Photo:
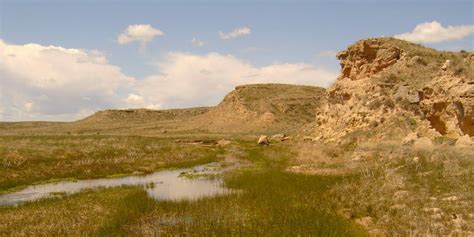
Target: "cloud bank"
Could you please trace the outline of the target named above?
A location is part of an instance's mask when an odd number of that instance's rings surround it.
[[[447,26],[447,27],[442,26],[439,22],[435,21],[422,23],[417,25],[412,32],[408,32],[393,36],[396,38],[402,39],[413,42],[418,43],[437,43],[462,39],[474,33],[474,25]]]
[[[137,25],[131,25],[126,28],[117,38],[117,42],[122,45],[127,44],[134,42],[139,42],[143,44],[144,44],[150,41],[155,37],[164,35],[164,33],[160,30],[152,27],[151,25],[147,24],[139,24]]]
[[[134,78],[124,75],[119,67],[109,64],[105,56],[97,51],[88,51],[80,49],[70,49],[54,46],[44,46],[37,44],[13,45],[0,41],[0,82],[2,86],[0,95],[3,106],[1,113],[4,119],[27,120],[41,118],[51,118],[66,119],[101,108],[118,106],[116,99],[120,97],[120,91],[132,86],[135,82]]]
[[[274,64],[262,67],[256,67],[231,55],[225,55],[217,53],[211,53],[204,55],[195,55],[187,53],[170,53],[164,60],[157,63],[157,68],[158,74],[149,76],[139,82],[134,92],[140,95],[147,100],[147,104],[159,103],[171,107],[187,107],[199,105],[215,105],[229,92],[237,85],[257,83],[284,83],[327,86],[331,84],[337,76],[337,73],[331,72],[312,65],[302,63],[292,64]]]
[[[135,78],[124,74],[119,66],[110,64],[104,54],[97,51],[35,44],[15,45],[0,40],[0,119],[12,121],[19,120],[72,120],[81,118],[99,110],[111,108],[165,108],[215,105],[237,85],[256,83],[283,83],[327,86],[335,80],[337,73],[326,70],[310,64],[300,63],[283,63],[257,67],[234,56],[214,52],[203,55],[178,52],[171,53],[154,64],[157,72],[144,78]]]

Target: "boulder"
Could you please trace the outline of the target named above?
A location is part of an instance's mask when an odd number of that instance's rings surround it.
[[[443,70],[447,70],[451,64],[451,60],[446,60],[442,67],[440,68]]]
[[[261,135],[258,140],[258,144],[261,145],[263,145],[268,146],[270,143],[268,137],[265,135]]]
[[[466,147],[473,146],[474,144],[474,143],[469,135],[465,134],[467,135],[462,136],[459,138],[458,139],[455,144],[456,147]]]
[[[418,138],[418,134],[415,132],[411,132],[413,133],[409,133],[406,137],[402,139],[402,145],[406,145],[413,144]]]
[[[432,149],[434,145],[433,146],[433,142],[429,138],[425,137],[421,137],[416,140],[413,145],[415,149],[421,149],[423,150],[428,149]]]
[[[217,142],[218,146],[223,146],[221,147],[226,146],[232,143],[230,142],[232,141],[224,140],[226,139],[222,139],[218,141]]]
[[[284,134],[277,134],[272,136],[271,136],[270,140],[273,141],[281,141],[279,142],[286,140],[287,136]]]
[[[415,157],[411,160],[415,163],[419,163],[420,159],[419,157]]]

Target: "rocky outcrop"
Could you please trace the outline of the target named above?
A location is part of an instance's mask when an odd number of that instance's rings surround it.
[[[342,77],[354,80],[363,79],[371,76],[379,72],[385,68],[396,63],[400,56],[401,51],[398,47],[391,45],[383,44],[383,42],[374,40],[367,40],[354,45],[350,48],[337,54],[337,58],[341,61],[341,69]]]
[[[401,139],[411,132],[415,132],[421,137],[434,137],[444,135],[456,138],[465,134],[474,136],[474,53],[456,53],[440,52],[404,41],[390,38],[378,38],[359,41],[337,55],[341,62],[341,73],[336,82],[327,91],[327,105],[321,107],[317,112],[315,133],[319,139],[336,141],[350,134],[361,132],[373,139],[381,139],[389,137]]]

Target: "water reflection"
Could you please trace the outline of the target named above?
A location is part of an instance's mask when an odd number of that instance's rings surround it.
[[[129,176],[117,178],[105,178],[99,179],[83,180],[72,182],[62,182],[34,185],[29,186],[22,190],[0,196],[0,205],[4,206],[17,205],[26,202],[54,196],[60,194],[70,194],[77,193],[87,188],[110,187],[115,187],[125,185],[143,186],[149,195],[156,200],[184,200],[182,199],[194,200],[205,197],[228,194],[233,191],[224,187],[221,178],[208,178],[209,175],[213,176],[222,173],[225,169],[221,167],[218,163],[209,163],[209,164],[197,166],[192,168],[161,171],[142,176]]]

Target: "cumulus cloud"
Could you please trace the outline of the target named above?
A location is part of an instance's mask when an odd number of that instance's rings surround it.
[[[393,36],[396,38],[402,39],[413,42],[418,43],[437,43],[462,39],[474,33],[474,25],[467,25],[451,26],[443,27],[440,23],[436,21],[422,23],[417,25],[412,32],[408,32]]]
[[[130,95],[129,93],[129,95],[125,101],[128,104],[141,104],[139,105],[143,104],[144,100],[142,96],[131,93]]]
[[[70,48],[69,49],[55,46],[45,46],[37,44],[13,45],[0,40],[0,70],[1,98],[3,106],[1,117],[6,120],[55,119],[67,119],[76,118],[80,114],[98,109],[114,107],[118,106],[120,102],[120,91],[134,85],[135,79],[124,75],[119,67],[109,64],[105,56],[101,52]]]
[[[130,43],[135,41],[140,42],[144,44],[150,41],[155,37],[164,35],[164,34],[160,29],[154,28],[151,25],[147,24],[139,24],[135,25],[131,25],[126,28],[117,38],[117,42],[122,45]]]
[[[210,53],[206,55],[197,55],[186,53],[170,53],[165,59],[157,63],[157,68],[158,74],[149,76],[139,82],[136,87],[136,94],[141,94],[148,104],[158,103],[167,107],[186,107],[204,105],[215,105],[222,99],[225,94],[232,90],[235,86],[243,84],[262,83],[284,83],[326,86],[330,85],[337,77],[337,73],[320,68],[313,65],[301,63],[296,63],[274,64],[262,67],[256,67],[231,55],[225,55],[217,53]]]
[[[217,53],[211,53],[203,55],[175,52],[168,55],[154,64],[157,72],[142,79],[138,79],[125,75],[118,66],[111,65],[103,53],[96,51],[35,44],[17,45],[0,41],[0,120],[72,120],[84,117],[96,111],[111,108],[148,108],[153,109],[215,105],[230,91],[237,85],[257,83],[284,83],[328,86],[336,79],[337,73],[320,68],[314,65],[303,63],[283,63],[257,67],[234,56]]]
[[[205,45],[207,43],[204,41],[200,40],[196,38],[193,38],[191,41],[192,45],[199,47],[201,47]]]
[[[236,38],[247,35],[251,34],[251,29],[247,27],[240,27],[242,28],[238,28],[230,32],[223,32],[219,31],[219,34],[220,38],[226,40]]]

